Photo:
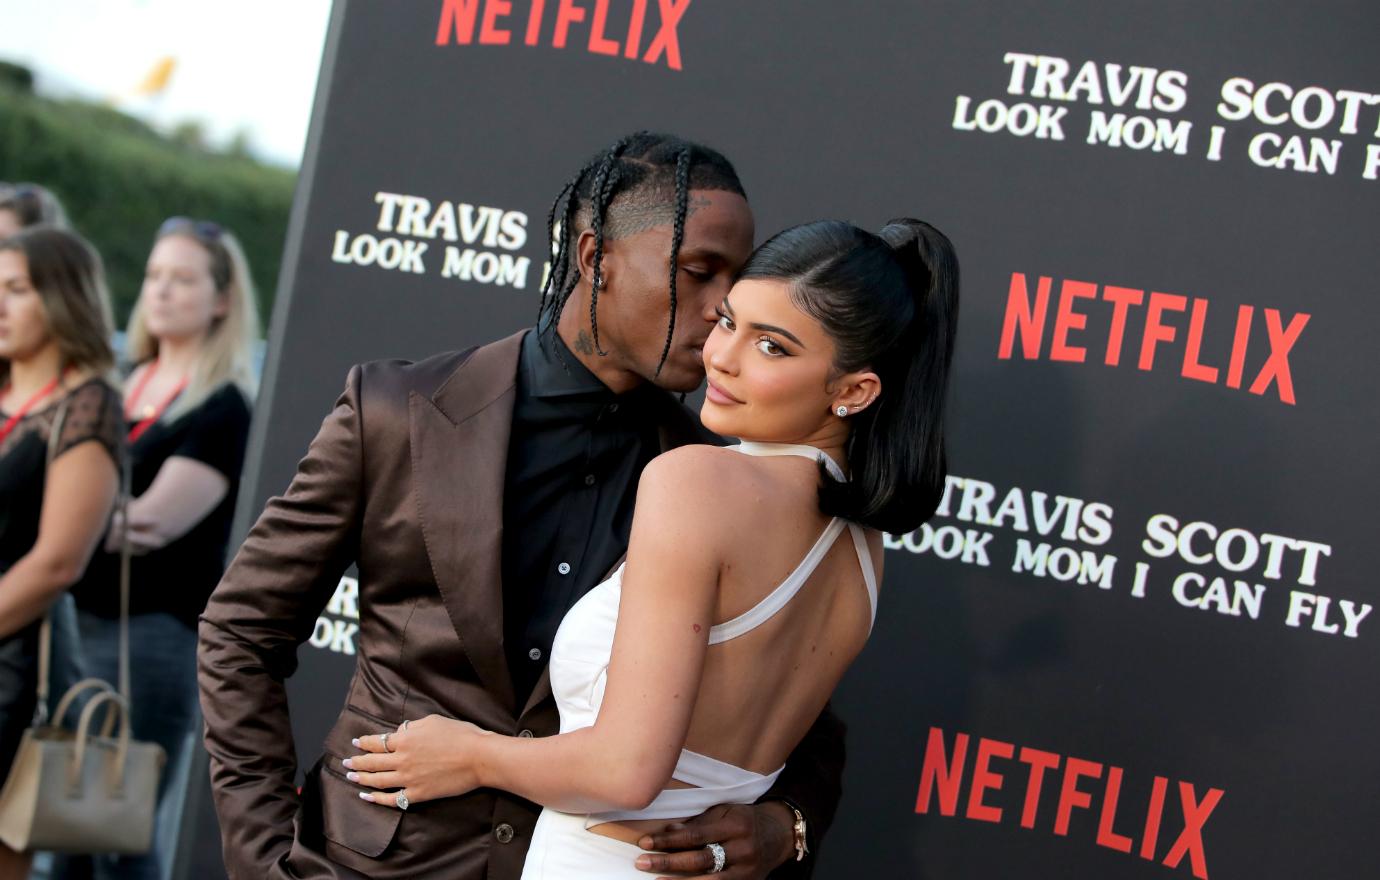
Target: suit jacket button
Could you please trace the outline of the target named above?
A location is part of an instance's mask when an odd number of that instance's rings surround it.
[[[517,734],[519,738],[533,738],[534,734],[530,729],[523,729]]]
[[[494,830],[494,835],[498,842],[502,844],[508,844],[513,840],[515,833],[513,827],[507,823],[501,823]]]

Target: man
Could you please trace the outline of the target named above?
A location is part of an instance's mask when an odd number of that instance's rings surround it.
[[[467,352],[443,354],[418,363],[390,362],[357,366],[284,496],[270,501],[209,603],[201,623],[200,681],[212,778],[228,870],[235,877],[518,878],[539,807],[507,793],[485,790],[400,812],[365,803],[340,766],[355,737],[394,729],[406,719],[441,713],[511,736],[552,735],[559,722],[545,666],[551,643],[564,612],[617,565],[627,546],[638,473],[665,448],[710,439],[670,393],[693,390],[704,378],[700,353],[719,304],[752,248],[753,220],[733,167],[717,152],[676,138],[642,133],[621,140],[581,169],[553,204],[548,228],[560,217],[560,245],[545,286],[538,328]],[[682,877],[710,872],[720,844],[728,878],[760,878],[780,864],[807,877],[813,860],[795,861],[828,826],[838,799],[842,759],[842,727],[827,711],[790,761],[777,786],[757,805],[720,807],[651,839],[639,868]],[[283,681],[295,668],[295,654],[349,564],[357,563],[360,583],[359,661],[346,704],[299,796],[294,791],[295,762]]]

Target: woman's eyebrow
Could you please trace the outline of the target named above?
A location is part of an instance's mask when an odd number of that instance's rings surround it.
[[[787,330],[773,325],[758,323],[751,323],[750,327],[757,330],[769,332],[774,332],[786,337],[802,348],[806,348],[804,344],[796,336]]]
[[[805,344],[797,337],[789,331],[783,328],[773,325],[758,323],[751,323],[749,326],[753,329],[762,331],[779,333],[801,347],[802,349],[806,348]],[[722,308],[730,317],[734,317],[734,312],[726,296],[722,302]]]

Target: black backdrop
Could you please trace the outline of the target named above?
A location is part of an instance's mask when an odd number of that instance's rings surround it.
[[[1377,876],[1369,839],[1377,816],[1377,644],[1374,515],[1377,372],[1374,362],[1380,150],[1380,8],[1369,2],[1233,3],[717,2],[702,0],[337,1],[292,225],[237,535],[283,487],[354,362],[477,345],[531,322],[542,277],[544,212],[560,184],[592,151],[633,128],[666,129],[716,145],[738,164],[763,235],[810,218],[843,217],[873,228],[898,213],[928,218],[955,241],[965,271],[948,502],[927,530],[893,538],[877,632],[836,699],[851,729],[845,801],[822,855],[819,876],[1221,878]],[[323,616],[291,687],[299,751],[308,765],[339,707],[352,666],[350,583]],[[217,837],[198,769],[180,864],[187,877],[213,873]],[[671,44],[646,61],[666,19]],[[630,52],[629,25],[640,13],[643,31]],[[527,42],[533,7],[545,10]]]

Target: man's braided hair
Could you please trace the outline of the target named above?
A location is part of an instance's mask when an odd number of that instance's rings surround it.
[[[674,227],[669,262],[670,309],[667,334],[658,372],[668,356],[675,328],[678,259],[688,212],[694,211],[688,197],[692,190],[723,190],[746,196],[732,164],[715,150],[674,136],[643,131],[622,138],[587,162],[562,188],[547,214],[547,235],[554,252],[549,273],[541,292],[538,327],[552,333],[580,277],[576,244],[583,230],[592,230],[595,242],[589,309],[594,348],[599,355],[606,355],[600,344],[597,303],[604,281],[602,267],[605,242],[669,223]]]

